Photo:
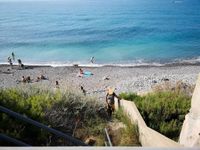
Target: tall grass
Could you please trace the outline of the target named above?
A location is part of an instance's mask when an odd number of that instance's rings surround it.
[[[121,107],[114,115],[114,119],[115,118],[121,122],[125,125],[125,128],[123,128],[118,136],[117,140],[113,141],[116,142],[114,143],[120,146],[141,146],[141,145],[139,141],[139,133],[137,125],[132,124],[130,120],[124,113]]]
[[[144,96],[140,96],[134,93],[123,93],[119,96],[127,100],[134,101],[143,118],[148,126],[154,129],[168,137],[174,140],[178,140],[182,125],[184,120],[184,116],[186,115],[190,108],[191,100],[191,95],[192,88],[187,88],[191,90],[191,91],[184,91],[187,89],[180,86],[178,85],[185,85],[178,82],[177,86],[171,87],[167,86],[164,88],[160,85],[161,88],[154,90],[155,91]]]
[[[106,117],[102,117],[99,113],[99,108],[105,107],[93,98],[86,97],[79,93],[72,91],[68,90],[64,92],[58,90],[54,92],[53,91],[45,90],[35,88],[25,89],[26,90],[18,89],[0,89],[0,105],[33,119],[49,126],[53,128],[58,129],[68,134],[72,135],[81,140],[85,140],[88,136],[93,135],[97,140],[96,144],[103,145],[102,136],[103,129],[106,123]],[[19,139],[31,145],[38,146],[45,146],[49,145],[54,146],[71,145],[64,140],[53,135],[41,129],[35,127],[31,125],[17,120],[3,113],[0,113],[0,132],[12,137]],[[0,142],[0,145],[11,145],[10,143]]]

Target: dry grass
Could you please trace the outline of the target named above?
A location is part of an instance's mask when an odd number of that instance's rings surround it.
[[[188,96],[192,96],[194,89],[195,85],[186,84],[186,83],[180,80],[180,81],[175,82],[177,83],[169,82],[165,82],[161,84],[157,85],[155,85],[152,89],[152,90],[154,93],[159,92],[174,92],[178,94],[184,93],[185,94]]]
[[[112,141],[116,144],[114,145],[123,146],[141,146],[140,142],[139,141],[139,133],[137,125],[132,124],[130,120],[124,113],[122,109],[120,109],[116,112],[115,117],[116,119],[124,124],[125,126],[126,127],[122,128],[121,129],[118,133],[118,135],[114,135],[119,137],[114,139],[116,139],[116,141]]]

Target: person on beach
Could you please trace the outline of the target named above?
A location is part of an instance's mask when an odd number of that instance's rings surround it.
[[[31,80],[30,76],[24,77],[26,76],[22,76],[21,82],[26,83],[30,83],[31,81]]]
[[[21,59],[16,60],[18,61],[18,64],[21,69],[25,68],[24,67],[24,63],[23,65]]]
[[[90,61],[93,65],[94,61],[94,57],[95,56],[91,57]]]
[[[22,63],[21,59],[17,59],[19,65],[23,64]]]
[[[12,58],[14,62],[15,60],[15,55],[13,51],[12,53]]]
[[[31,81],[31,80],[30,76],[27,76],[26,78],[26,82],[30,83]]]
[[[12,69],[13,65],[12,60],[9,55],[8,60],[8,62]]]
[[[86,90],[82,87],[84,86],[81,86],[81,90],[84,95],[86,96]]]
[[[37,77],[36,82],[39,82],[41,80],[48,80],[48,78],[41,74],[41,75]]]
[[[56,88],[59,88],[59,83],[60,82],[56,81]]]
[[[111,119],[112,115],[112,114],[115,110],[115,99],[114,101],[115,97],[119,100],[120,100],[120,99],[118,95],[115,94],[117,93],[115,93],[113,88],[109,87],[107,91],[106,97],[107,109],[108,115]]]
[[[39,78],[42,80],[48,80],[48,78],[41,74]]]
[[[40,77],[37,77],[35,82],[39,82],[41,80]]]
[[[26,80],[24,76],[22,76],[21,82],[26,83]]]
[[[84,72],[80,67],[79,72],[79,74],[83,75],[84,73]]]
[[[89,77],[95,74],[91,73],[93,72],[87,71],[83,71],[80,67],[79,72],[77,75],[79,77]]]
[[[79,77],[83,77],[84,76],[84,72],[80,67],[79,72],[77,76]]]

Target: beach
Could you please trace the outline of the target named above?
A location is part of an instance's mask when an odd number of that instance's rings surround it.
[[[115,88],[115,92],[118,94],[122,92],[132,92],[141,94],[149,92],[157,85],[167,82],[175,83],[181,81],[189,85],[194,85],[197,79],[198,73],[199,75],[200,65],[166,66],[159,67],[151,66],[129,67],[108,66],[100,67],[84,67],[70,66],[62,67],[40,66],[26,66],[27,68],[22,70],[15,66],[11,70],[11,67],[7,65],[0,65],[0,88],[24,88],[31,87],[42,88],[55,89],[56,87],[55,81],[58,81],[60,89],[74,89],[81,92],[80,87],[83,86],[87,93],[87,95],[96,96],[102,99],[105,95],[105,90],[109,87]],[[94,75],[88,76],[78,77],[79,70],[81,67],[84,72],[90,72]],[[28,83],[24,83],[20,82],[22,76],[30,76],[32,82]],[[37,76],[44,75],[48,79],[36,82]]]
[[[48,1],[48,9],[46,12],[47,7],[46,2],[41,1],[5,2],[0,2],[0,22],[1,26],[0,33],[0,70],[0,88],[20,87],[24,88],[27,86],[55,88],[55,82],[58,81],[60,88],[65,89],[68,87],[80,90],[81,85],[88,93],[104,95],[103,91],[109,86],[116,88],[116,93],[127,92],[145,93],[151,91],[152,87],[166,81],[172,82],[176,82],[180,80],[189,84],[195,84],[196,79],[200,69],[200,18],[200,8],[199,1],[193,0],[176,3],[169,1],[150,0],[148,1],[135,1],[129,0],[116,2],[111,0],[107,2],[98,0],[94,2],[89,0],[82,2],[70,0],[66,1]],[[25,66],[30,66],[26,69],[20,71],[16,65],[13,69],[6,65],[11,54],[14,54],[13,64],[17,64],[19,58]],[[76,77],[80,67],[73,67],[73,64],[81,64],[88,67],[81,67],[84,71],[93,73],[94,75],[87,77]],[[26,84],[18,82],[23,76],[30,76],[33,82]],[[42,74],[49,79],[35,82],[36,78]],[[93,58],[94,65],[90,66],[91,58]],[[52,66],[61,66],[59,67],[50,67]]]

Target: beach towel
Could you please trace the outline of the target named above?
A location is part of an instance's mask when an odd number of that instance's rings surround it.
[[[85,71],[83,75],[85,76],[83,77],[89,77],[93,75],[92,72],[86,71]]]

